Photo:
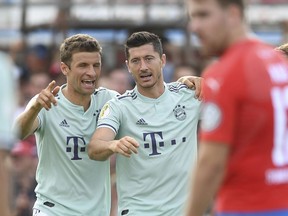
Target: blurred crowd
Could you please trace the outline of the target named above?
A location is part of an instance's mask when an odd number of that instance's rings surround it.
[[[14,74],[15,80],[18,84],[18,100],[18,106],[15,115],[15,117],[22,112],[25,108],[29,100],[47,86],[51,80],[55,80],[59,86],[65,83],[66,79],[60,69],[59,54],[58,49],[41,44],[37,44],[32,46],[26,46],[21,42],[16,42],[7,50],[3,50],[11,56],[14,64]],[[16,142],[11,152],[9,160],[7,161],[10,173],[11,197],[13,216],[32,216],[32,208],[36,198],[34,191],[36,185],[35,176],[37,164],[37,152],[34,134],[24,140]],[[123,49],[123,56],[120,56],[114,67],[106,67],[104,63],[102,67],[102,72],[98,82],[100,86],[115,90],[121,94],[134,87],[134,82],[123,61],[124,51]],[[164,69],[164,80],[167,82],[175,81],[182,76],[191,75],[200,75],[200,66],[189,64],[183,60],[183,58],[175,52],[175,48],[171,43],[166,43],[166,46],[164,46],[168,61]],[[111,216],[116,215],[117,194],[116,196],[115,158],[111,158],[111,165],[112,203]]]

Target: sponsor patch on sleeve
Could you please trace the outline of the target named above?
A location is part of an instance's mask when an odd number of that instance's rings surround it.
[[[99,117],[99,119],[100,119],[104,118],[108,116],[110,112],[110,108],[109,104],[105,104],[101,110]]]
[[[209,132],[215,130],[219,125],[222,119],[222,113],[219,107],[214,103],[210,103],[212,102],[208,103],[205,103],[202,110],[202,116],[201,121],[202,119],[201,125],[201,129],[206,132]]]

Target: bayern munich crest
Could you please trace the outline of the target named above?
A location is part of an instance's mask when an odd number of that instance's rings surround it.
[[[173,110],[175,116],[178,120],[183,121],[186,117],[186,113],[184,109],[185,109],[185,106],[177,105]]]

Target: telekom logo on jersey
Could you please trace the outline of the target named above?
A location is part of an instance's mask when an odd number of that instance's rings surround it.
[[[145,143],[144,144],[144,148],[147,149],[151,147],[152,151],[149,155],[150,156],[158,155],[162,154],[157,151],[158,145],[160,146],[158,147],[164,147],[163,135],[162,132],[151,132],[149,133],[143,133],[143,139]],[[173,139],[170,141],[170,145],[176,145],[177,143],[175,139]],[[186,137],[183,137],[182,140],[183,143],[186,142]],[[157,137],[161,139],[161,141],[157,142]],[[148,141],[150,137],[151,143],[147,142],[147,139]]]
[[[287,83],[288,81],[288,69],[287,65],[281,64],[274,64],[270,65],[268,71],[273,84],[278,84],[278,86],[271,87],[271,98],[273,106],[274,112],[274,135],[272,155],[272,163],[279,169],[273,170],[268,170],[266,174],[266,178],[269,183],[276,184],[288,182],[288,169],[282,167],[288,165],[288,85],[283,86],[279,86],[279,84]]]
[[[85,152],[86,150],[86,143],[83,137],[72,136],[68,136],[66,140],[66,152],[70,153],[73,149],[73,158],[72,156],[71,160],[82,160],[81,156],[80,158],[79,156],[79,152]]]

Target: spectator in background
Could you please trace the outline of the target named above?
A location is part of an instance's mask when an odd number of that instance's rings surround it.
[[[59,50],[55,49],[52,50],[52,54],[51,63],[49,69],[49,74],[52,79],[55,80],[58,85],[62,85],[66,83],[66,79],[61,70],[61,66]]]
[[[28,94],[28,96],[30,99],[37,94],[51,82],[51,77],[50,77],[48,72],[44,71],[39,71],[38,73],[32,74],[31,75],[29,79]]]
[[[49,54],[49,50],[45,45],[41,44],[37,44],[30,47],[28,47],[28,49],[26,57],[26,62],[27,66],[26,70],[28,70],[28,73],[32,74],[34,73],[38,73],[42,71],[47,71],[47,70],[49,67],[49,58],[50,58]]]
[[[121,94],[125,93],[126,90],[131,90],[133,87],[132,83],[134,83],[131,75],[127,70],[126,68],[113,68],[113,69],[109,71],[107,77],[109,81],[110,89],[114,90]]]
[[[19,141],[14,147],[11,152],[11,163],[12,161],[11,168],[12,172],[13,192],[13,199],[15,203],[13,207],[13,216],[32,216],[32,209],[33,205],[36,200],[36,196],[34,191],[36,184],[35,177],[36,169],[38,161],[37,157],[36,146],[32,140],[32,142],[27,139],[24,141]]]
[[[22,81],[21,90],[19,93],[20,95],[19,100],[20,98],[18,110],[16,114],[17,115],[24,110],[24,109],[31,98],[37,94],[51,82],[51,79],[48,73],[49,72],[42,71],[37,72],[39,73],[34,73],[30,75],[28,79],[23,82]]]
[[[3,53],[0,53],[0,72],[1,76],[0,83],[0,90],[1,94],[0,105],[0,117],[1,121],[0,126],[0,216],[10,216],[11,212],[9,200],[10,196],[8,182],[8,174],[6,164],[6,160],[13,143],[15,142],[14,137],[12,130],[13,117],[15,110],[17,97],[16,93],[17,89],[16,82],[13,75],[13,65],[11,60],[8,56]]]
[[[19,79],[20,85],[24,82],[26,82],[32,74],[37,73],[44,71],[48,71],[49,67],[50,59],[49,48],[42,44],[38,44],[28,47],[25,46],[23,42],[17,42],[10,47],[10,55],[12,56],[13,60],[17,66],[16,73],[17,78]]]
[[[244,0],[187,0],[189,12],[191,19],[191,29],[199,38],[202,48],[202,53],[207,56],[218,56],[219,60],[208,67],[203,76],[205,81],[203,86],[204,102],[200,137],[199,158],[192,185],[187,216],[202,216],[209,205],[216,196],[214,209],[217,216],[288,216],[288,114],[288,66],[283,57],[269,46],[254,38],[250,38],[245,21],[245,9]]]
[[[185,64],[175,65],[172,81],[172,82],[177,81],[182,77],[187,76],[199,76],[199,73],[197,68],[191,65]]]
[[[164,68],[163,69],[163,76],[164,82],[166,82],[167,83],[172,81],[175,67],[175,65],[179,63],[180,50],[178,47],[171,43],[171,42],[167,37],[163,36],[160,36],[163,48],[164,53],[165,51],[166,57],[166,64]]]

